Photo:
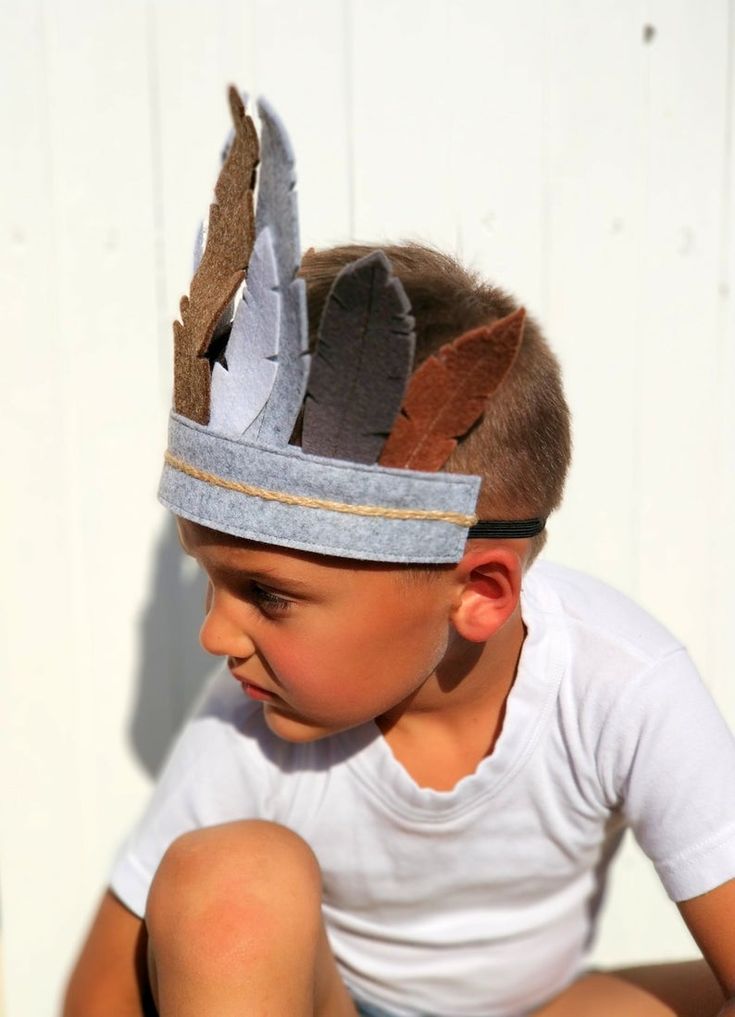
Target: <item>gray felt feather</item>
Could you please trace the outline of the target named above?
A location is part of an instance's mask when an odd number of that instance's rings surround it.
[[[413,360],[414,348],[414,320],[410,313],[410,304],[400,281],[391,274],[390,264],[383,251],[376,251],[346,266],[335,279],[321,319],[319,339],[310,374],[304,410],[302,444],[304,452],[332,458],[370,464],[376,462],[401,406]]]
[[[300,263],[300,250],[294,157],[288,137],[280,120],[265,100],[259,99],[258,110],[261,120],[261,158],[256,216],[256,235],[266,226],[271,229],[277,269],[279,293],[282,299],[279,332],[278,368],[271,394],[265,407],[243,436],[250,440],[275,446],[288,444],[303,401],[309,362],[308,351],[308,329],[305,282],[295,277]]]
[[[270,230],[266,226],[257,237],[250,259],[246,285],[236,310],[225,352],[227,367],[215,362],[212,373],[209,428],[238,438],[261,412],[271,391],[276,377],[281,299],[277,290],[278,278]]]

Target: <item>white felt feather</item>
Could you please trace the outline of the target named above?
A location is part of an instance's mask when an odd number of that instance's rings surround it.
[[[273,445],[284,445],[288,443],[303,402],[309,363],[308,350],[308,328],[305,283],[296,277],[300,262],[300,249],[294,156],[288,137],[281,121],[266,101],[260,98],[257,108],[261,119],[261,158],[256,216],[256,235],[267,226],[271,230],[278,277],[278,289],[282,299],[279,329],[278,368],[272,390],[265,407],[243,436],[249,439]]]
[[[224,333],[229,332],[233,322],[236,307],[239,306],[240,299],[243,295],[245,284],[244,280],[233,298],[225,308],[219,318],[212,334],[212,343],[216,342],[216,339]],[[209,213],[200,223],[195,242],[193,254],[193,275],[197,270],[203,257],[206,246],[209,229]]]
[[[205,247],[208,230],[208,215],[201,221],[196,237],[193,254],[193,274],[197,270],[202,259]]]
[[[250,260],[246,284],[235,314],[225,352],[227,367],[215,362],[212,373],[209,428],[238,438],[251,425],[263,408],[273,387],[276,375],[279,344],[281,298],[277,290],[278,281],[276,264],[270,230],[265,226],[257,236]]]

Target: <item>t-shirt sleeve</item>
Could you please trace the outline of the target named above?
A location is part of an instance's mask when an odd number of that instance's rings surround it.
[[[680,648],[628,683],[610,711],[601,734],[598,761],[603,784],[620,807],[641,847],[651,859],[670,898],[677,902],[702,894],[735,876],[735,739],[685,650]]]
[[[110,887],[122,902],[140,918],[144,916],[149,887],[162,856],[175,838],[190,830],[243,818],[267,816],[269,792],[269,767],[261,748],[262,726],[260,709],[246,700],[229,675],[217,674],[208,687],[193,715],[183,728],[168,756],[143,815],[119,849],[111,871]]]

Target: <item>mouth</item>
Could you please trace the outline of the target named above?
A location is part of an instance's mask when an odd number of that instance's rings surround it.
[[[254,699],[269,702],[280,702],[280,697],[266,689],[253,683],[248,679],[238,675],[230,668],[232,676],[241,686],[245,694]]]
[[[241,681],[241,685],[245,694],[254,699],[269,702],[278,702],[279,698],[274,694],[260,687],[244,681]]]

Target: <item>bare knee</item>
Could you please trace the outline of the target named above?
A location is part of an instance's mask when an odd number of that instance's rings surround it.
[[[274,942],[297,941],[302,949],[317,943],[320,931],[321,879],[315,856],[301,838],[282,826],[260,821],[240,821],[188,832],[173,842],[162,859],[150,888],[145,917],[153,954],[158,960],[162,952],[184,953],[189,964],[209,967],[228,963],[234,951],[252,958],[273,948]]]

